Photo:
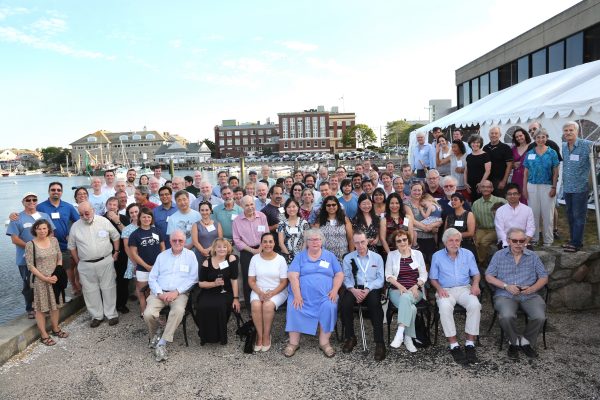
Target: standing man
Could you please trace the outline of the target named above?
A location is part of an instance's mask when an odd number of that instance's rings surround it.
[[[228,185],[228,172],[224,170],[222,170],[218,172],[217,177],[217,183],[212,190],[212,195],[218,198],[220,198],[220,191],[221,187]]]
[[[126,185],[125,190],[128,195],[129,196],[133,196],[135,192],[135,187],[136,171],[132,168],[131,168],[127,171],[126,176]]]
[[[149,201],[156,204],[160,204],[160,197],[158,192],[159,192],[160,187],[159,180],[153,176],[152,175],[149,179]]]
[[[190,203],[189,196],[191,194],[184,190],[180,190],[174,194],[178,210],[169,217],[167,227],[167,235],[171,235],[175,230],[179,230],[185,233],[186,239],[185,247],[191,250],[193,246],[191,234],[191,231],[193,224],[200,221],[201,217],[199,212],[190,208]]]
[[[441,136],[443,136],[443,132],[441,128],[439,127],[434,127],[431,132],[432,133],[433,141],[437,143],[437,139]]]
[[[293,179],[291,176],[287,176],[284,180],[284,194],[283,192],[284,197],[284,201],[288,201],[286,200],[292,195],[291,191],[291,187],[294,182],[293,183]]]
[[[220,223],[222,228],[223,237],[233,243],[233,237],[232,226],[233,222],[239,215],[243,213],[243,209],[235,203],[232,189],[228,186],[221,188],[221,195],[223,203],[218,205],[213,208],[213,216],[216,222]]]
[[[423,132],[416,133],[417,145],[410,154],[410,164],[411,170],[416,172],[416,178],[423,180],[425,179],[427,170],[436,168],[435,159],[436,161],[435,147],[426,142],[426,134]]]
[[[180,191],[184,191],[187,193],[190,204],[195,200],[196,200],[196,196],[193,194],[189,192],[185,191],[185,182],[184,178],[179,176],[175,176],[172,180],[171,186],[172,186],[173,193],[176,194]],[[173,198],[174,203],[175,202],[175,198]]]
[[[271,187],[275,185],[276,184],[276,180],[272,178],[270,178],[270,174],[271,170],[270,166],[266,165],[262,166],[261,171],[262,180],[266,180],[268,182],[268,186]]]
[[[342,194],[341,190],[339,186],[339,181],[338,177],[334,173],[329,179],[330,193],[335,196],[338,197],[342,196]]]
[[[248,174],[248,181],[254,184],[255,185],[257,184],[258,180],[257,176],[257,172],[253,170],[250,170]]]
[[[458,128],[457,128],[452,132],[452,137],[453,141],[455,140],[462,141],[464,146],[466,150],[467,155],[472,153],[472,149],[470,147],[467,143],[468,142],[463,141],[463,133],[462,129]]]
[[[410,186],[414,178],[412,169],[410,165],[408,164],[403,164],[401,167],[401,176],[404,183],[404,197],[409,197],[410,195]]]
[[[120,238],[120,245],[119,249],[123,249],[123,251],[120,251],[117,258],[114,263],[116,275],[116,308],[117,312],[124,314],[128,313],[130,311],[127,306],[127,303],[129,295],[129,285],[130,279],[125,278],[125,274],[128,262],[128,257],[125,251],[123,242],[123,238]],[[116,229],[120,234],[128,223],[128,220],[125,216],[118,213],[118,201],[116,197],[109,197],[106,203],[106,213],[104,217],[109,220],[115,229]]]
[[[355,304],[364,304],[368,310],[374,333],[374,339],[376,346],[374,357],[376,361],[382,361],[386,356],[383,334],[383,311],[381,303],[381,293],[384,283],[384,264],[382,256],[367,249],[368,242],[365,233],[361,231],[354,231],[353,236],[353,242],[356,250],[346,255],[343,260],[344,284],[345,290],[340,300],[341,315],[345,333],[345,341],[342,349],[343,353],[351,353],[357,342],[354,330],[353,316]]]
[[[394,192],[393,183],[393,179],[392,174],[386,171],[381,174],[382,187],[386,195],[386,198],[392,193]]]
[[[386,164],[386,172],[391,176],[392,180],[398,176],[398,175],[395,174],[395,165],[392,161],[388,161]]]
[[[266,216],[261,211],[256,211],[254,200],[251,196],[243,196],[242,201],[244,212],[235,219],[232,226],[233,240],[236,247],[240,252],[240,263],[244,282],[243,283],[245,306],[250,314],[250,288],[248,284],[248,273],[250,261],[253,256],[260,253],[261,235],[268,231],[268,224]]]
[[[593,144],[591,141],[579,138],[579,126],[577,122],[573,121],[569,121],[563,125],[563,133],[565,140],[562,145],[564,160],[562,178],[563,176],[563,191],[566,204],[570,238],[569,242],[563,246],[565,252],[576,252],[581,249],[583,242],[583,233],[586,221],[588,194],[588,183],[590,172],[590,161],[589,159]]]
[[[153,167],[153,176],[158,180],[159,184],[159,186],[164,186],[166,182],[166,180],[163,176],[162,178],[162,169],[160,165],[158,165]]]
[[[152,210],[156,208],[159,204],[154,203],[149,200],[149,187],[141,185],[137,186],[134,194],[135,202],[139,205],[140,209],[144,207],[150,208]]]
[[[193,185],[194,181],[193,177],[188,175],[184,177],[185,185],[185,190],[191,193],[197,197],[198,197],[199,192],[199,188],[197,188]]]
[[[477,362],[475,347],[475,341],[479,333],[481,306],[478,297],[480,293],[480,274],[473,253],[460,247],[462,236],[456,228],[449,228],[444,233],[442,238],[445,248],[433,254],[430,272],[430,282],[436,290],[436,298],[443,330],[449,342],[449,349],[455,361],[460,364]],[[465,354],[461,349],[457,341],[454,317],[454,308],[456,304],[462,305],[467,311],[466,315],[465,330],[466,335]]]
[[[220,196],[220,189],[228,185],[219,186],[219,195],[217,196],[214,195],[214,191],[211,184],[207,181],[203,181],[200,186],[200,191],[199,195],[196,199],[191,202],[191,206],[193,210],[198,210],[201,202],[205,201],[211,203],[212,207],[224,203]]]
[[[104,173],[104,178],[105,182],[102,186],[102,192],[106,194],[108,198],[109,197],[114,196],[115,192],[114,183],[115,185],[115,174],[113,170],[106,170]]]
[[[363,193],[362,183],[363,179],[363,175],[359,173],[354,173],[352,177],[352,182],[353,192],[352,190],[353,195],[357,198]]]
[[[511,183],[506,186],[506,195],[507,203],[497,209],[494,221],[497,237],[503,248],[508,246],[507,237],[507,233],[510,228],[516,227],[525,231],[528,237],[528,244],[533,238],[536,230],[533,213],[532,209],[523,203],[520,203],[521,189],[517,183]]]
[[[270,188],[269,192],[270,202],[260,211],[266,216],[269,228],[269,230],[277,237],[277,230],[279,223],[282,218],[285,218],[284,214],[283,201],[283,187],[276,185]],[[279,251],[278,241],[276,240],[275,251]]]
[[[173,204],[172,197],[172,189],[167,186],[162,186],[159,190],[160,205],[153,210],[154,220],[155,225],[165,237],[165,244],[168,248],[170,245],[169,236],[167,232],[169,218],[177,211],[177,207]]]
[[[200,190],[200,186],[202,181],[202,175],[201,171],[197,170],[195,170],[193,176],[194,181],[193,185],[196,189]]]
[[[341,166],[338,166],[336,170],[336,174],[340,183],[345,179],[347,178],[347,171],[345,167]]]
[[[497,244],[498,240],[495,228],[494,217],[492,207],[497,203],[506,203],[505,199],[492,195],[493,186],[490,180],[482,180],[479,186],[482,196],[472,204],[472,211],[475,217],[477,230],[476,229],[475,244],[480,265],[483,266],[487,265],[490,250],[490,246]]]
[[[88,193],[89,201],[97,215],[101,216],[105,214],[105,205],[106,201],[110,196],[106,193],[102,191],[102,178],[98,177],[93,177],[91,180],[92,191]]]
[[[32,305],[33,295],[32,288],[30,288],[30,277],[31,273],[28,268],[25,258],[25,249],[26,243],[32,240],[31,229],[33,223],[40,219],[46,219],[50,224],[54,231],[55,227],[50,216],[43,212],[38,212],[36,208],[38,199],[37,195],[32,192],[26,192],[22,198],[22,202],[24,210],[19,213],[16,220],[10,222],[6,230],[6,235],[11,237],[12,242],[16,248],[16,261],[23,283],[22,293],[25,299],[27,313],[29,319],[35,319],[35,313]]]
[[[444,197],[444,192],[442,186],[440,186],[440,175],[438,171],[434,169],[428,171],[426,181],[426,193],[430,194],[436,199],[440,199]]]
[[[353,194],[352,187],[352,181],[349,179],[344,179],[341,183],[341,187],[342,195],[338,199],[340,203],[343,207],[347,217],[352,220],[356,216],[358,209],[358,198]]]
[[[530,358],[538,357],[535,351],[538,334],[542,329],[546,319],[545,311],[546,307],[545,301],[537,292],[548,283],[548,275],[541,260],[536,253],[525,248],[527,240],[525,232],[518,228],[511,228],[507,234],[510,246],[495,253],[486,272],[485,278],[489,284],[495,287],[494,296],[494,307],[498,314],[498,321],[509,340],[508,357],[518,359],[518,348],[520,347],[526,356]],[[517,336],[517,311],[520,307],[527,315],[525,330],[522,336]]]
[[[151,291],[143,317],[148,327],[150,340],[150,347],[155,349],[155,360],[159,362],[168,359],[166,348],[167,342],[172,342],[174,333],[184,317],[190,289],[198,282],[198,264],[194,252],[184,247],[186,239],[186,233],[176,229],[170,236],[171,248],[160,253],[157,258],[149,275],[148,282]],[[157,331],[160,311],[167,306],[171,306],[164,330],[160,336]]]
[[[503,196],[505,191],[505,187],[512,169],[513,161],[512,151],[509,145],[501,142],[501,129],[497,126],[492,126],[489,130],[489,136],[490,142],[483,147],[483,150],[489,155],[491,162],[491,167],[489,176],[489,180],[494,184],[494,195],[499,196]]]
[[[316,183],[317,188],[321,182],[328,181],[329,179],[328,171],[327,167],[323,166],[321,166],[318,171],[318,177]]]
[[[255,209],[259,211],[260,211],[268,204],[270,200],[266,197],[268,197],[268,186],[266,183],[262,182],[258,182],[256,185],[256,190]]]
[[[94,328],[99,326],[106,317],[110,326],[116,325],[119,321],[116,309],[116,275],[113,262],[117,260],[120,249],[120,234],[106,218],[95,214],[89,202],[83,202],[78,205],[78,209],[81,219],[72,225],[68,241],[68,248],[71,252],[72,258],[77,265],[86,306],[92,317],[90,327]]]

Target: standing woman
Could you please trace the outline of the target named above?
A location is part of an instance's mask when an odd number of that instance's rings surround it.
[[[476,230],[476,220],[474,214],[470,211],[465,210],[464,206],[465,200],[464,196],[460,193],[455,193],[451,195],[450,201],[450,205],[454,211],[447,215],[445,225],[445,231],[449,228],[454,228],[460,232],[462,237],[461,246],[462,247],[471,251],[477,260],[477,253],[474,241]]]
[[[427,225],[421,223],[421,221],[426,218],[421,214],[421,200],[424,190],[421,182],[415,182],[411,184],[411,194],[407,201],[407,205],[412,211],[414,218],[414,225],[417,237],[417,241],[418,247],[424,256],[425,262],[430,265],[432,255],[438,249],[435,240],[438,230],[442,225],[442,221],[437,222]]]
[[[527,131],[522,128],[517,128],[514,133],[512,140],[513,144],[512,148],[513,160],[513,169],[511,182],[518,184],[521,189],[522,193],[520,200],[520,202],[527,205],[527,199],[524,194],[525,189],[524,184],[524,167],[523,162],[525,158],[531,139]]]
[[[226,239],[218,238],[212,244],[209,256],[199,269],[199,287],[203,289],[197,299],[196,312],[197,324],[199,328],[198,334],[202,346],[206,343],[219,343],[223,345],[227,344],[227,325],[232,309],[239,313],[240,309],[238,290],[238,257],[232,254],[233,250],[231,245]]]
[[[397,250],[392,251],[388,256],[386,263],[385,272],[386,281],[390,284],[389,299],[398,310],[398,330],[390,346],[394,348],[399,348],[403,342],[409,352],[417,352],[412,339],[416,337],[415,322],[417,310],[415,305],[424,297],[422,289],[427,280],[428,276],[422,252],[410,248],[411,238],[410,233],[402,230],[397,230],[389,240],[396,242]]]
[[[482,150],[483,146],[483,140],[481,136],[477,135],[474,135],[469,138],[469,145],[473,152],[466,157],[466,167],[464,171],[464,179],[467,191],[470,195],[473,202],[481,197],[478,186],[483,180],[487,180],[489,176],[491,168],[491,160],[488,154]]]
[[[456,191],[461,192],[469,201],[471,197],[466,189],[464,172],[466,168],[466,157],[467,157],[465,145],[462,140],[453,140],[451,148],[452,152],[450,156],[450,175],[456,179],[457,183]]]
[[[379,187],[373,190],[372,197],[373,209],[378,218],[384,218],[385,214],[386,204],[386,194],[383,188]]]
[[[124,249],[128,258],[127,268],[124,275],[126,279],[132,279],[134,276],[134,270],[136,277],[136,294],[140,303],[140,309],[143,305],[145,309],[146,301],[146,297],[145,293],[139,291],[138,287],[141,288],[146,284],[138,285],[137,280],[137,275],[136,266],[133,260],[131,250],[128,243],[129,242],[129,238],[134,231],[138,229],[138,220],[140,209],[136,203],[133,203],[126,207],[126,214],[129,218],[130,222],[121,232],[121,238],[123,241]],[[143,318],[143,310],[141,310],[141,318]],[[142,274],[141,278],[144,279],[144,275]],[[144,283],[147,283],[147,275],[146,280]]]
[[[534,238],[534,242],[538,240],[540,229],[543,235],[544,246],[548,247],[552,245],[554,239],[553,230],[554,213],[559,160],[557,153],[552,149],[547,146],[548,132],[543,128],[535,131],[534,138],[536,145],[533,149],[528,151],[523,162],[524,168],[524,182],[527,183],[523,189],[523,194],[533,211],[535,225],[537,230]],[[540,218],[541,216],[543,226],[540,226]]]
[[[206,201],[202,201],[199,206],[199,211],[201,216],[201,220],[193,224],[191,231],[192,237],[192,241],[198,262],[198,265],[202,265],[203,261],[210,255],[210,247],[216,238],[223,238],[223,234],[221,224],[216,222],[212,218],[212,206],[210,202]]]
[[[300,182],[294,182],[291,187],[290,192],[290,197],[294,198],[297,202],[299,205],[302,201],[302,192],[304,189],[304,185]]]
[[[436,168],[438,172],[441,177],[451,174],[451,169],[450,158],[452,151],[445,137],[441,136],[437,138],[436,153]]]
[[[164,236],[160,230],[154,226],[154,218],[152,210],[143,206],[139,212],[138,221],[138,229],[132,232],[127,241],[127,245],[129,248],[129,254],[132,261],[136,266],[136,291],[140,305],[140,309],[143,316],[146,306],[146,297],[142,290],[147,285],[150,272],[158,256],[165,248]]]
[[[281,251],[288,263],[291,263],[296,254],[302,250],[304,246],[303,233],[311,227],[306,220],[301,218],[298,213],[300,209],[299,202],[291,197],[285,202],[284,209],[284,214],[285,218],[280,221],[277,230],[277,238]]]
[[[308,221],[309,216],[313,208],[314,200],[314,191],[310,188],[304,188],[301,195],[302,200],[300,209],[299,214],[301,218]]]
[[[149,177],[146,175],[141,175],[138,182],[139,186],[148,186],[149,184]]]
[[[352,226],[350,221],[341,208],[337,197],[333,196],[327,196],[322,201],[318,220],[315,225],[319,228],[325,237],[325,241],[323,247],[335,254],[340,264],[342,263],[343,256],[347,253],[354,250],[352,238]]]
[[[357,214],[352,221],[352,227],[353,231],[360,231],[364,232],[367,239],[367,245],[369,250],[377,252],[377,244],[379,240],[380,226],[380,218],[375,212],[372,201],[365,192],[358,197],[358,210]],[[375,198],[375,193],[373,195]]]
[[[58,279],[53,274],[57,266],[62,266],[62,254],[57,239],[51,235],[53,230],[49,222],[44,219],[39,219],[31,226],[32,241],[27,242],[25,246],[25,257],[28,268],[34,277],[33,282],[33,305],[37,325],[41,335],[40,341],[47,346],[52,346],[56,344],[46,331],[46,322],[45,313],[49,312],[52,329],[52,335],[59,338],[65,338],[70,336],[59,327],[59,309],[63,304],[63,297],[55,295],[53,288]]]
[[[248,282],[252,291],[250,297],[252,319],[257,331],[257,336],[253,351],[268,351],[271,347],[271,330],[275,312],[286,300],[288,296],[287,287],[288,282],[287,275],[288,267],[285,259],[280,255],[274,252],[275,242],[275,236],[271,231],[261,235],[261,252],[253,256],[249,264]]]
[[[84,201],[88,201],[89,199],[89,193],[86,187],[80,187],[75,190],[74,194],[75,204],[74,206],[77,207],[78,204]]]
[[[389,195],[386,200],[386,209],[385,216],[380,223],[380,237],[384,252],[381,256],[385,259],[386,255],[396,249],[396,243],[391,240],[392,234],[397,230],[401,229],[411,232],[411,236],[413,239],[411,245],[416,245],[416,238],[414,234],[412,221],[414,218],[411,211],[404,203],[402,199],[402,194],[396,192]]]

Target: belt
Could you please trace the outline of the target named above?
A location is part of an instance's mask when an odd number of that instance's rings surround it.
[[[91,263],[96,263],[100,261],[101,261],[107,257],[111,255],[112,254],[109,254],[100,258],[89,260],[83,260],[84,262]]]

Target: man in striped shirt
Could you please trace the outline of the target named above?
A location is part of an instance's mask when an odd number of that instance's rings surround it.
[[[475,201],[472,206],[472,211],[476,219],[477,230],[475,240],[479,264],[482,266],[487,265],[491,245],[496,245],[498,241],[494,221],[494,216],[492,212],[492,208],[494,204],[499,203],[506,204],[506,199],[492,195],[493,187],[492,181],[485,180],[480,183],[479,187],[482,197]]]

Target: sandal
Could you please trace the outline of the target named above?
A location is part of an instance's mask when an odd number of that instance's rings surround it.
[[[574,253],[580,250],[578,248],[574,246],[569,246],[564,248],[563,247],[563,251],[569,253]]]
[[[283,352],[286,358],[287,357],[292,357],[298,349],[300,347],[299,344],[293,345],[295,344],[288,343]]]
[[[35,311],[28,311],[27,314],[28,319],[35,319]]]
[[[52,330],[51,333],[51,335],[62,339],[69,337],[69,333],[66,332],[61,330],[57,331],[56,332]]]
[[[44,338],[40,338],[40,342],[45,345],[48,346],[52,346],[56,345],[56,343],[53,339],[48,336],[49,337]]]
[[[331,358],[335,356],[335,351],[332,346],[328,343],[329,344],[323,345],[325,346],[319,345],[319,347],[324,354],[327,358]]]

